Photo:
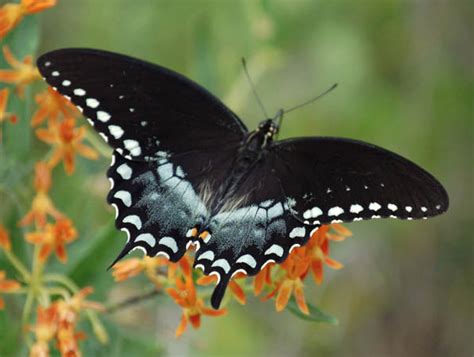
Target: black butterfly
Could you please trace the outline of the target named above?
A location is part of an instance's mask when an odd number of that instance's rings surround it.
[[[256,130],[249,132],[239,118],[208,91],[178,73],[124,55],[89,49],[62,49],[45,54],[38,59],[39,70],[48,84],[74,103],[114,151],[111,165],[107,174],[112,185],[107,201],[116,208],[116,226],[127,233],[127,243],[117,260],[138,247],[150,256],[164,255],[175,262],[183,256],[190,244],[195,244],[197,248],[194,265],[209,275],[215,274],[219,280],[211,299],[212,307],[218,308],[230,278],[239,271],[254,276],[269,262],[282,262],[293,248],[304,245],[312,234],[323,224],[378,218],[420,219],[438,215],[448,209],[448,197],[446,191],[434,177],[413,163],[396,154],[370,144],[348,139],[324,137],[312,137],[273,141],[278,129],[276,119],[263,120]]]

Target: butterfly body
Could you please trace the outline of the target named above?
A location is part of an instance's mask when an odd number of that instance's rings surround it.
[[[265,119],[255,131],[249,132],[239,118],[215,97],[197,84],[170,70],[119,54],[89,49],[62,49],[45,54],[38,59],[38,67],[45,80],[80,109],[94,128],[114,150],[111,165],[107,173],[112,185],[107,200],[116,210],[116,227],[127,234],[127,243],[117,259],[121,258],[133,249],[140,249],[150,256],[161,255],[178,262],[192,243],[196,246],[194,266],[203,270],[206,275],[217,275],[218,284],[210,301],[215,308],[219,306],[229,281],[238,271],[254,276],[270,262],[282,263],[294,247],[303,246],[317,229],[324,224],[380,218],[425,219],[448,210],[449,201],[445,190],[433,176],[412,162],[394,153],[373,145],[350,139],[317,137],[298,138],[276,141],[275,136],[283,112],[279,111],[274,119]]]

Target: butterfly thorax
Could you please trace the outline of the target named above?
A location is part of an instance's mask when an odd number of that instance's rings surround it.
[[[219,201],[215,203],[213,211],[218,212],[226,211],[230,208],[235,209],[246,203],[245,197],[235,196],[241,185],[260,161],[264,159],[267,147],[272,142],[273,136],[277,131],[275,123],[271,118],[261,122],[257,129],[249,133],[243,141],[232,164],[226,181],[222,187],[221,191],[217,197],[219,197]]]

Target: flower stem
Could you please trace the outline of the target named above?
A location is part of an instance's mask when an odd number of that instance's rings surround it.
[[[153,289],[144,294],[131,297],[117,303],[111,304],[110,303],[107,307],[106,305],[105,313],[113,313],[117,311],[118,310],[129,307],[151,298],[158,295],[162,294],[162,290],[159,290],[155,288],[153,288]]]
[[[28,283],[29,282],[31,278],[30,274],[27,269],[23,264],[16,256],[13,252],[7,250],[3,250],[7,258],[13,266],[21,275],[23,280]]]

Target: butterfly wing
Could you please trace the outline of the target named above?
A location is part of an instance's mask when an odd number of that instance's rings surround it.
[[[156,160],[165,153],[170,154],[179,154],[185,152],[215,149],[234,143],[240,142],[247,131],[243,123],[222,103],[205,89],[181,75],[165,68],[126,56],[103,51],[88,49],[60,49],[42,55],[38,60],[38,68],[47,83],[73,102],[107,142],[120,153],[133,160]]]
[[[447,210],[449,201],[446,191],[434,177],[412,162],[394,153],[373,145],[358,141],[338,138],[325,138],[321,137],[284,140],[274,144],[270,151],[278,158],[275,168],[286,197],[290,201],[294,215],[305,224],[321,224],[339,221],[349,222],[358,220],[389,217],[404,219],[419,219],[437,215]]]
[[[237,116],[208,91],[181,75],[167,69],[129,57],[113,53],[88,49],[61,49],[44,54],[38,60],[38,67],[46,82],[78,107],[98,133],[114,148],[113,161],[107,175],[113,184],[107,200],[116,208],[116,226],[128,234],[127,244],[117,260],[133,249],[141,248],[150,256],[162,254],[176,262],[183,254],[190,239],[186,233],[207,214],[205,203],[201,198],[203,192],[215,192],[228,171],[239,145],[247,131]]]
[[[232,276],[239,272],[243,272],[247,275],[255,275],[270,262],[281,263],[293,248],[304,245],[312,234],[320,226],[316,225],[307,227],[293,216],[283,192],[278,178],[273,171],[272,157],[267,157],[252,168],[249,174],[229,201],[227,206],[211,218],[208,229],[211,234],[204,239],[204,244],[200,244],[195,260],[194,266],[202,269],[206,275],[216,275],[219,280],[211,299],[211,303],[214,308],[218,308],[225,292],[226,287]]]

